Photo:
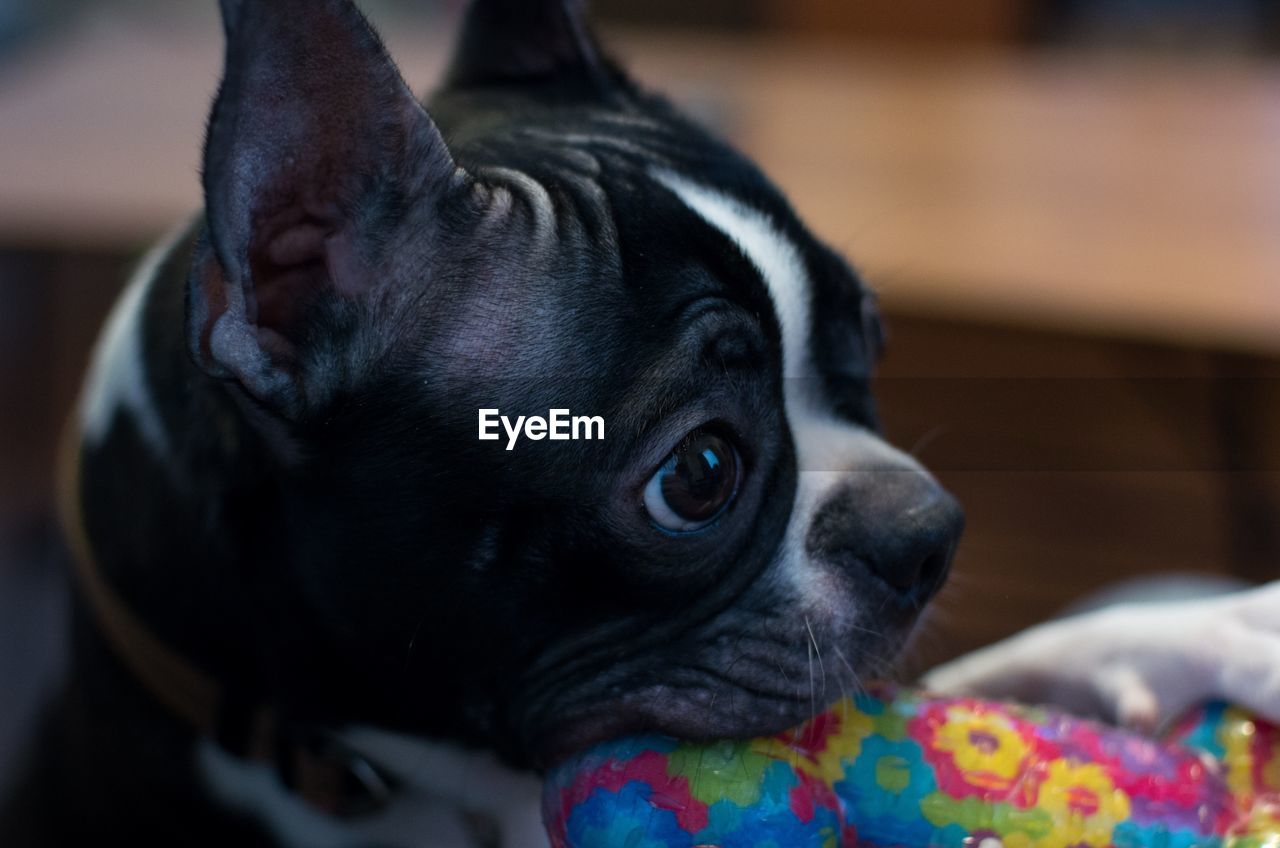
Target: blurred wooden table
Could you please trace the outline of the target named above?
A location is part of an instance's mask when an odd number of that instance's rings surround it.
[[[1169,340],[1280,352],[1280,72],[1268,66],[1205,66],[1045,55],[938,58],[895,56],[853,58],[841,52],[788,45],[702,49],[689,45],[649,56],[673,80],[693,78],[698,67],[736,108],[734,134],[774,174],[815,228],[865,267],[893,307]]]
[[[891,307],[1253,350],[1280,352],[1280,71],[1270,65],[1181,63],[1055,55],[883,55],[794,41],[708,40],[631,33],[617,40],[639,77],[703,107],[777,179],[812,225],[869,271]],[[156,21],[91,20],[67,38],[9,64],[0,80],[0,242],[83,246],[139,244],[197,205],[199,140],[220,64],[219,30],[211,19],[176,16]],[[441,35],[387,23],[388,40],[413,85],[427,89],[444,55]]]
[[[760,160],[818,232],[852,257],[882,291],[896,331],[880,390],[888,432],[921,455],[966,502],[971,523],[954,587],[943,600],[945,639],[923,645],[927,658],[950,655],[1043,618],[1063,602],[1118,577],[1174,569],[1201,569],[1266,579],[1280,562],[1280,391],[1280,76],[1276,67],[1036,54],[996,55],[878,54],[797,41],[719,41],[628,32],[615,41],[640,78],[673,92]],[[0,247],[0,398],[14,399],[0,415],[0,514],[8,497],[44,498],[53,434],[68,405],[89,341],[130,254],[199,204],[197,171],[203,124],[222,58],[217,22],[174,12],[159,20],[100,19],[0,67]],[[425,91],[442,61],[443,26],[432,33],[389,21],[383,28],[411,83]]]

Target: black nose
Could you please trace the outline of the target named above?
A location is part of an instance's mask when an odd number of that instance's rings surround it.
[[[895,590],[916,600],[927,600],[943,586],[964,526],[964,514],[957,501],[929,475],[914,469],[856,472],[829,494],[815,516],[807,540],[810,555],[816,559],[866,569]]]

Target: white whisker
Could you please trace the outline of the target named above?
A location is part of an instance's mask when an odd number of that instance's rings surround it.
[[[805,624],[813,649],[817,656],[822,677],[822,681],[821,688],[824,699],[826,695],[826,682],[825,665],[819,645],[809,619],[806,615],[804,618]]]

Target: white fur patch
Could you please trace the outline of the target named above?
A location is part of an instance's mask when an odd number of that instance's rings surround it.
[[[836,418],[822,396],[810,349],[812,306],[811,282],[799,249],[766,214],[732,197],[667,170],[655,169],[651,174],[696,213],[736,244],[761,273],[775,307],[782,334],[785,405],[795,444],[799,474],[792,512],[778,556],[784,574],[813,608],[827,608],[836,595],[824,584],[824,573],[809,562],[803,544],[814,514],[835,488],[851,474],[890,470],[928,473],[912,458],[864,428]]]
[[[371,728],[356,728],[343,735],[346,744],[390,772],[405,785],[414,786],[419,793],[441,799],[457,808],[482,813],[498,824],[504,848],[541,848],[548,843],[541,815],[541,783],[533,773],[515,771],[503,765],[494,755]]]
[[[1131,602],[1042,624],[932,670],[922,681],[929,689],[940,692],[1053,704],[1069,711],[1152,732],[1192,706],[1218,699],[1240,705],[1274,721],[1280,719],[1280,581],[1259,588],[1208,598],[1147,603]]]
[[[169,447],[168,436],[151,399],[142,344],[142,315],[147,296],[158,270],[186,230],[185,226],[163,241],[146,256],[112,310],[97,343],[79,404],[79,423],[85,442],[91,446],[99,444],[108,436],[118,414],[129,415],[143,441],[160,457],[167,455]]]
[[[396,778],[400,785],[390,805],[374,815],[349,819],[338,819],[312,807],[287,789],[270,767],[234,757],[209,740],[201,743],[196,758],[207,787],[225,807],[251,817],[265,826],[281,844],[293,848],[365,848],[373,844],[389,848],[474,848],[476,842],[464,822],[464,812],[482,813],[498,824],[503,848],[546,848],[548,843],[540,812],[540,782],[531,774],[516,773],[500,765],[491,755],[475,753],[388,732],[360,728],[345,734],[344,742]]]
[[[766,214],[723,193],[689,180],[671,171],[654,168],[652,175],[701,217],[735,243],[760,272],[772,298],[781,328],[783,353],[783,374],[789,380],[812,377],[809,347],[811,308],[810,284],[800,252]],[[789,385],[788,406],[791,401]]]
[[[282,785],[276,773],[267,766],[233,757],[211,741],[203,741],[198,750],[198,764],[212,793],[227,808],[247,816],[262,824],[282,845],[299,848],[362,848],[369,845],[405,847],[429,843],[440,848],[471,848],[472,842],[457,811],[437,802],[406,795],[375,816],[348,821],[335,818],[309,805]]]

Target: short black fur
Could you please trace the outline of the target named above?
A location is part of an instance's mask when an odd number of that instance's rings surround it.
[[[654,728],[701,738],[777,731],[811,712],[807,638],[843,643],[863,674],[879,670],[910,626],[922,598],[903,598],[866,567],[857,528],[832,509],[812,550],[840,562],[829,595],[848,599],[823,619],[797,597],[785,556],[800,467],[782,367],[783,330],[763,273],[740,246],[691,210],[656,174],[684,174],[762,213],[801,254],[812,289],[812,379],[836,423],[864,435],[876,426],[868,385],[879,330],[865,289],[847,264],[810,234],[779,192],[751,163],[605,61],[575,1],[475,0],[446,86],[423,108],[411,98],[373,31],[348,0],[223,0],[228,37],[227,72],[210,122],[204,172],[207,207],[161,264],[142,310],[144,381],[168,441],[151,445],[128,414],[117,415],[105,439],[81,445],[81,504],[99,568],[160,638],[245,701],[268,704],[294,722],[337,728],[360,723],[492,749],[518,767],[539,767],[565,751],[613,734]],[[203,797],[191,730],[162,712],[104,647],[86,610],[79,610],[76,675],[47,731],[66,768],[45,768],[31,792],[77,808],[73,817],[51,808],[6,845],[79,843],[103,831],[145,844],[273,844],[266,831]],[[690,431],[709,427],[735,444],[746,472],[734,504],[708,531],[679,537],[657,531],[639,499],[646,481]],[[523,442],[513,453],[476,437],[477,409],[540,415],[553,406],[605,417],[604,442]],[[862,606],[880,610],[867,627],[847,623]],[[958,530],[945,503],[945,541]]]

